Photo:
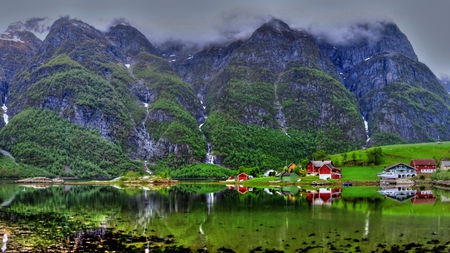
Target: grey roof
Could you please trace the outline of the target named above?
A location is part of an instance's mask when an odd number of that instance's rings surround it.
[[[450,161],[441,161],[441,166],[448,167],[450,167]]]
[[[412,166],[399,162],[401,163],[398,163],[386,168],[383,170],[384,172],[388,171],[392,169],[395,169],[400,166],[401,168],[402,166],[408,169],[416,171],[417,170],[413,167],[410,167]]]
[[[325,164],[332,164],[332,161],[330,160],[327,160],[323,161],[311,161],[315,167],[321,167]]]

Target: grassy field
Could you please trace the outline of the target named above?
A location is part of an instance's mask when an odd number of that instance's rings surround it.
[[[444,142],[440,144],[434,142],[430,143],[404,144],[395,145],[381,146],[382,152],[381,164],[376,166],[372,165],[364,166],[339,166],[342,170],[343,176],[342,180],[378,180],[376,174],[385,168],[400,162],[402,162],[409,165],[412,159],[417,158],[426,158],[435,159],[438,163],[441,159],[445,158],[450,160],[450,142]],[[352,160],[354,156],[357,163],[367,163],[367,152],[369,150],[358,150],[345,153],[347,156],[347,161]],[[343,164],[343,154],[331,155],[331,158],[335,164]]]
[[[349,180],[378,180],[377,173],[383,171],[384,166],[376,166],[372,167],[368,166],[361,166],[357,167],[341,167],[343,176],[342,180],[346,181]]]
[[[402,162],[408,164],[410,163],[411,159],[418,158],[431,158],[439,161],[443,158],[450,158],[450,142],[444,142],[440,144],[434,142],[432,143],[402,144],[396,145],[383,146],[381,147],[383,155],[381,165],[389,166],[399,162]],[[366,150],[358,150],[354,151],[346,152],[347,156],[347,161],[352,159],[354,152],[356,161],[360,161],[367,162],[367,151],[371,149]],[[344,163],[343,162],[343,154],[337,154],[331,156],[332,160],[336,161],[340,164]]]

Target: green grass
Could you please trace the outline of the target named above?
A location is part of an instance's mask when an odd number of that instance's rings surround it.
[[[377,173],[383,171],[384,168],[401,162],[406,164],[410,164],[411,160],[415,158],[428,158],[437,160],[438,162],[443,158],[450,158],[450,142],[444,142],[440,144],[433,142],[429,143],[402,144],[383,146],[381,147],[382,151],[381,165],[361,165],[345,166],[343,159],[343,153],[341,154],[332,155],[331,158],[336,166],[342,169],[343,176],[342,181],[350,180],[377,180]],[[359,150],[348,152],[346,161],[352,161],[353,153],[356,160],[356,164],[367,164],[367,151],[371,149]]]
[[[444,142],[440,144],[434,142],[429,143],[401,144],[385,146],[381,147],[383,153],[380,165],[385,166],[389,166],[401,162],[408,164],[411,162],[411,159],[418,158],[430,158],[439,161],[443,158],[450,158],[450,142]],[[347,152],[347,161],[351,161],[354,152],[357,163],[358,162],[365,163],[367,162],[367,151],[371,149],[365,150],[358,150]],[[331,158],[335,164],[343,164],[343,153],[341,154],[332,155]],[[340,167],[346,167],[344,165]]]
[[[377,173],[383,171],[383,166],[377,166],[373,167],[365,166],[361,166],[357,167],[343,167],[342,170],[343,177],[342,179],[343,181],[352,180],[378,180]]]
[[[431,143],[403,144],[386,146],[382,147],[383,154],[383,158],[385,163],[392,163],[403,162],[409,164],[412,158],[434,158],[440,160],[443,158],[450,158],[450,142],[444,142],[440,144],[433,142]]]

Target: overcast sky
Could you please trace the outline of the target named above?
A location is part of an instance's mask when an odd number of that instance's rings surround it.
[[[168,38],[178,38],[191,41],[214,41],[232,38],[244,38],[265,21],[272,17],[280,18],[292,27],[298,28],[319,27],[336,31],[349,24],[363,21],[386,20],[394,21],[410,40],[420,61],[428,65],[437,76],[450,75],[450,0],[298,0],[229,0],[225,1],[207,0],[0,0],[0,32],[5,31],[9,24],[18,21],[23,21],[32,17],[49,17],[50,24],[61,16],[69,16],[80,19],[101,30],[105,30],[115,19],[126,19],[133,26],[143,32],[152,43],[158,43]]]

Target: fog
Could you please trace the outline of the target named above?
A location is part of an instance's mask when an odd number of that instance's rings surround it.
[[[288,0],[276,1],[266,0],[228,1],[188,0],[131,0],[127,1],[111,0],[63,0],[16,0],[14,1],[2,1],[0,8],[0,31],[5,31],[11,23],[34,17],[46,18],[37,29],[45,36],[46,28],[59,17],[67,15],[81,20],[105,32],[112,24],[127,23],[139,29],[154,44],[159,44],[166,40],[179,40],[194,44],[202,45],[248,38],[256,28],[273,17],[279,18],[296,29],[305,29],[316,35],[339,44],[362,37],[374,40],[378,39],[380,22],[393,21],[408,38],[413,46],[420,61],[424,62],[439,76],[450,75],[450,34],[447,27],[450,22],[450,1],[446,0],[423,1],[419,0],[385,0],[371,1],[349,0]],[[357,24],[359,23],[368,23],[370,30]]]

